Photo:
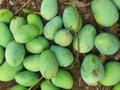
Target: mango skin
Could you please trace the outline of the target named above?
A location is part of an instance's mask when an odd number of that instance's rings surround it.
[[[113,88],[113,90],[120,90],[120,82],[116,84]]]
[[[62,69],[60,69],[57,74],[53,79],[51,79],[53,84],[58,87],[65,89],[69,89],[70,90],[72,88],[73,84],[73,78],[71,74],[66,70]],[[62,83],[61,84],[61,82],[62,82]]]
[[[0,46],[0,65],[3,63],[5,55],[5,52],[2,46]]]
[[[40,13],[43,18],[47,20],[49,20],[56,16],[56,15],[58,11],[58,5],[57,0],[43,0],[41,4]]]
[[[118,20],[119,16],[118,10],[117,9],[113,2],[110,0],[93,0],[91,4],[91,8],[96,21],[96,22],[102,26],[107,27],[113,26]]]
[[[34,14],[30,14],[27,16],[27,20],[28,24],[31,24],[37,27],[38,28],[40,33],[38,34],[41,35],[43,31],[43,23],[41,19],[38,15]]]
[[[38,35],[39,35],[39,30],[33,25],[27,24],[22,26],[15,32],[14,36],[15,40],[20,43],[26,43],[30,41]]]
[[[61,90],[61,89],[52,84],[50,81],[45,80],[43,81],[42,82],[40,85],[41,90]]]
[[[29,71],[24,71],[17,73],[15,77],[15,81],[19,84],[24,86],[29,87],[34,85],[38,82],[39,78],[37,74],[38,73],[36,73]]]
[[[93,25],[89,24],[87,24],[84,26],[83,27],[80,31],[75,39],[74,38],[73,44],[73,48],[80,53],[88,53],[90,50],[91,52],[91,50],[94,46],[94,42],[96,34],[96,30]]]
[[[28,90],[27,87],[22,86],[22,85],[17,84],[13,86],[9,89],[12,90]]]
[[[27,43],[26,42],[26,47],[29,52],[34,53],[41,53],[42,52],[49,47],[49,44],[47,39],[42,36],[39,36],[33,39]]]
[[[63,25],[62,20],[63,19],[59,16],[57,16],[52,19],[45,25],[43,33],[45,37],[49,40],[53,40],[56,32],[62,28],[62,23]]]
[[[8,43],[12,40],[12,35],[8,27],[5,23],[0,23],[0,45],[4,47],[7,47]]]
[[[17,43],[17,42],[13,40],[13,41],[10,42],[7,47],[5,51],[5,57],[8,64],[12,66],[16,66],[20,65],[23,61],[25,56],[25,49],[23,44]]]
[[[58,64],[55,56],[53,52],[49,49],[45,50],[43,53],[42,51],[42,55],[41,53],[39,60],[40,58],[39,67],[40,71],[42,75],[45,79],[51,79],[55,77],[58,71]]]
[[[27,23],[25,19],[24,18],[19,16],[15,16],[14,19],[13,17],[10,23],[10,29],[12,34],[14,35],[15,33],[18,29],[19,28],[23,25],[25,25]]]
[[[67,31],[67,29],[63,29],[59,30],[59,31],[55,33],[54,42],[59,45],[62,46],[69,46],[72,42],[73,37],[71,32]]]
[[[71,65],[74,59],[72,52],[68,49],[67,48],[55,45],[52,45],[50,48],[54,53],[57,59],[59,66],[64,67],[66,67],[70,65],[70,63]],[[63,58],[63,56],[64,56],[64,57]]]
[[[36,55],[31,55],[26,57],[23,62],[24,67],[28,70],[34,72],[35,72],[39,71],[39,59],[40,55],[38,54],[34,54]]]
[[[105,73],[104,77],[100,82],[102,85],[107,86],[112,86],[120,82],[120,63],[116,61],[111,61],[107,62],[104,66]],[[114,75],[113,76],[113,74],[114,74]]]
[[[83,80],[89,85],[95,86],[98,85],[98,82],[103,79],[104,75],[104,68],[102,62],[99,57],[93,54],[87,54],[84,58],[82,64],[81,63],[80,73],[82,77]]]
[[[95,45],[98,50],[103,54],[108,55],[112,55],[116,53],[119,49],[120,45],[120,43],[119,39],[115,36],[109,33],[101,33],[97,35],[95,39]]]
[[[0,12],[0,22],[4,23],[9,24],[14,15],[13,12],[8,9],[1,9]]]
[[[120,10],[120,0],[112,0],[119,10]]]
[[[13,66],[9,65],[6,61],[0,66],[0,81],[10,81],[14,79],[16,74],[22,70],[23,69],[23,65],[21,64],[17,66]]]

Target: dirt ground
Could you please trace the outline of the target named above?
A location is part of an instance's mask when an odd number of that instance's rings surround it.
[[[96,23],[92,14],[91,7],[90,9],[90,4],[92,0],[58,0],[59,6],[59,11],[58,15],[62,15],[63,10],[65,6],[66,5],[62,4],[62,1],[69,1],[73,2],[76,6],[79,12],[83,19],[83,24],[91,23],[92,24],[96,27],[97,31],[97,33],[104,32],[109,32],[115,35],[119,38],[120,38],[120,33],[119,22],[117,22],[117,24],[112,27],[108,28],[104,28],[100,26],[97,24]],[[20,9],[23,5],[28,8],[29,8],[34,11],[37,12],[39,12],[41,1],[42,0],[0,0],[0,8],[7,8],[11,10],[17,15],[26,17],[26,13],[25,15]],[[85,84],[81,77],[79,71],[80,67],[80,63],[79,66],[75,66],[74,68],[68,68],[68,69],[71,73],[74,79],[74,85],[72,89],[70,90],[112,90],[112,87],[105,87],[101,85],[96,86],[92,87],[94,86],[90,86],[86,84]],[[90,52],[97,54],[100,57],[104,64],[107,60],[120,60],[120,51],[119,51],[114,55],[110,56],[106,56],[99,53],[96,49],[97,48],[92,48],[94,49]],[[15,84],[15,83],[14,79],[13,81],[7,82],[0,82],[0,90],[9,90],[10,87]],[[83,57],[83,55],[82,54],[79,54],[78,60],[79,60],[81,64]],[[73,54],[76,56],[76,53]]]

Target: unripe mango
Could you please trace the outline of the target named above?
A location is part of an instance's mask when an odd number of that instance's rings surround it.
[[[113,89],[114,90],[120,90],[120,82],[114,86]]]
[[[120,11],[120,0],[112,0],[114,3],[118,8]]]
[[[0,46],[0,65],[3,63],[5,55],[5,52],[2,46]]]
[[[9,89],[12,90],[28,90],[27,87],[22,86],[22,85],[17,84],[13,86]]]

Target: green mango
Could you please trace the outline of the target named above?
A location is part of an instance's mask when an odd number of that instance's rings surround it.
[[[28,24],[31,24],[37,27],[38,28],[40,33],[38,34],[41,35],[43,31],[43,23],[41,19],[38,15],[34,14],[28,14],[27,19]]]
[[[53,40],[56,32],[62,28],[62,20],[60,16],[57,16],[52,19],[45,25],[43,33],[45,37],[49,40]]]
[[[9,65],[6,61],[0,66],[0,81],[10,81],[14,79],[16,74],[22,70],[23,69],[23,65],[21,64],[17,66],[13,66]]]
[[[41,82],[40,86],[41,90],[62,90],[58,87],[57,87],[50,82],[50,81],[45,80]]]
[[[119,19],[119,15],[118,11],[116,7],[112,1],[113,0],[93,0],[91,3],[91,8],[96,21],[96,22],[102,26],[107,27],[113,26],[118,20]]]
[[[12,40],[12,35],[8,27],[5,23],[0,23],[0,45],[3,47],[7,47],[8,43]]]
[[[113,88],[113,90],[120,90],[120,82],[116,84]]]
[[[16,16],[11,20],[10,25],[10,29],[12,34],[14,35],[15,33],[21,26],[26,24],[27,23],[25,19],[24,18],[19,16]]]
[[[119,10],[120,10],[120,0],[112,0]]]
[[[98,85],[98,82],[103,79],[104,75],[104,68],[102,62],[99,57],[93,54],[87,54],[84,58],[82,64],[81,63],[80,73],[83,80],[88,84],[94,86]]]
[[[24,67],[28,70],[34,72],[35,72],[39,71],[39,62],[40,60],[39,59],[40,55],[34,54],[36,55],[31,55],[26,57],[23,62]]]
[[[39,36],[33,39],[27,43],[26,42],[26,47],[29,52],[34,53],[41,53],[42,52],[49,47],[49,44],[47,39],[42,36]]]
[[[14,15],[13,12],[8,9],[0,9],[0,24],[1,22],[4,23],[9,24]]]
[[[38,73],[36,73],[29,71],[24,71],[17,73],[15,77],[15,81],[19,84],[24,86],[29,87],[34,85],[38,82],[39,78],[37,74]]]
[[[52,45],[50,48],[54,53],[57,59],[59,66],[63,67],[67,67],[73,62],[74,58],[72,52],[68,49],[67,48],[55,45]]]
[[[45,50],[43,53],[42,51],[42,55],[41,53],[39,60],[40,58],[39,67],[40,71],[43,77],[47,79],[51,79],[55,77],[58,71],[58,64],[55,56],[53,52],[49,49]]]
[[[76,8],[77,7],[74,7],[70,5],[69,5],[67,6],[66,6],[63,12],[63,19],[64,27],[68,29],[70,29],[75,32],[78,32],[80,29],[82,25],[82,18],[79,14]]]
[[[17,43],[17,42],[13,40],[13,41],[10,42],[7,47],[5,51],[5,55],[6,61],[9,65],[13,66],[17,66],[21,64],[23,62],[25,55],[25,49],[23,44]]]
[[[26,43],[30,41],[38,35],[39,35],[39,30],[33,25],[27,24],[22,26],[15,32],[14,36],[15,40],[20,43]]]
[[[119,49],[120,45],[120,43],[119,39],[115,36],[109,33],[104,33],[106,32],[102,33],[101,33],[96,36],[95,41],[95,45],[98,50],[103,54],[108,55],[112,55],[116,53]]]
[[[65,89],[69,89],[70,90],[72,88],[73,84],[73,78],[71,74],[66,70],[62,69],[60,69],[57,74],[53,79],[51,79],[53,84],[58,87]]]
[[[17,84],[13,86],[9,89],[12,90],[28,90],[27,87],[22,86],[22,85]]]
[[[57,0],[43,0],[41,4],[40,11],[41,16],[42,16],[44,19],[49,20],[56,16],[56,15],[58,11],[58,5]]]
[[[71,32],[66,29],[63,29],[59,30],[59,31],[55,33],[54,42],[59,45],[62,46],[69,46],[72,42],[73,37]]]
[[[2,46],[0,46],[0,65],[3,63],[5,55],[5,52]]]
[[[96,30],[93,25],[89,24],[87,24],[84,26],[83,27],[76,37],[73,42],[73,48],[80,53],[88,53],[94,46],[94,42],[96,34]]]
[[[112,86],[120,82],[120,62],[114,61],[111,61],[107,62],[104,66],[105,73],[104,77],[100,82],[102,85],[107,86]]]

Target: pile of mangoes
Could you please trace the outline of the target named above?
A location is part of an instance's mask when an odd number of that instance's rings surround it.
[[[98,33],[95,27],[91,24],[83,25],[82,18],[79,13],[76,7],[73,3],[63,3],[67,5],[66,6],[63,12],[62,16],[57,16],[58,10],[58,4],[57,0],[43,0],[40,6],[40,16],[34,13],[29,13],[26,18],[19,16],[15,16],[13,12],[8,9],[0,9],[0,81],[9,81],[14,79],[18,84],[10,88],[10,90],[26,90],[35,85],[40,81],[42,76],[44,78],[41,82],[40,87],[41,90],[52,90],[71,89],[74,83],[73,78],[69,71],[64,69],[71,66],[74,62],[75,57],[71,49],[67,47],[72,46],[74,50],[80,54],[85,54],[81,65],[80,66],[80,74],[83,80],[88,84],[94,86],[100,84],[107,86],[114,86],[115,84],[114,90],[120,90],[120,62],[113,60],[111,60],[103,64],[101,59],[96,55],[90,52],[95,46],[97,50],[101,53],[105,55],[113,55],[119,51],[120,47],[120,40],[114,35],[106,32]],[[103,27],[110,27],[114,25],[118,21],[119,17],[118,9],[120,8],[120,0],[93,0],[91,3],[91,8],[94,16],[97,23]],[[45,23],[43,22],[43,18],[47,22]]]

